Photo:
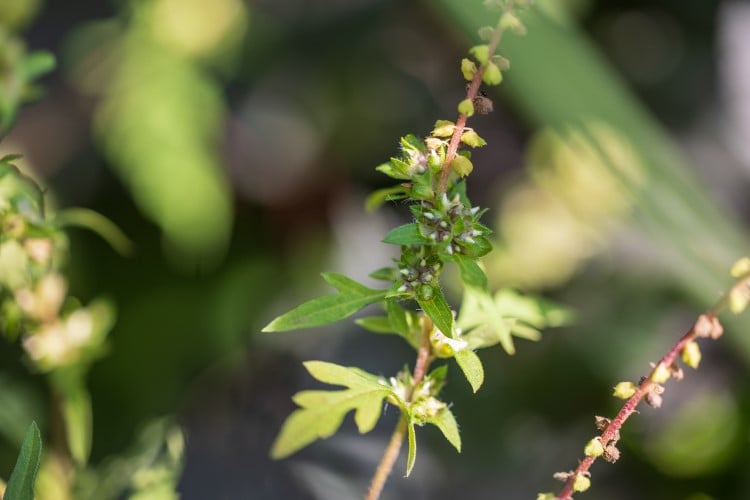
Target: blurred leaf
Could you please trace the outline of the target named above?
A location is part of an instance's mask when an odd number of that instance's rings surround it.
[[[42,444],[40,432],[35,422],[32,422],[29,426],[14,468],[7,485],[3,498],[3,500],[34,500],[34,487],[41,457],[42,449]]]
[[[54,70],[56,63],[54,55],[45,51],[37,51],[31,53],[24,57],[20,64],[19,69],[24,79],[29,82]]]
[[[6,441],[16,446],[20,446],[24,438],[27,428],[25,424],[35,416],[43,414],[42,405],[36,390],[25,382],[9,378],[7,374],[0,374],[0,432]]]
[[[91,449],[92,416],[91,403],[80,368],[74,367],[56,370],[51,373],[52,382],[59,395],[66,435],[66,440],[72,457],[77,465],[82,467],[86,465]]]
[[[384,203],[388,201],[392,201],[402,199],[406,197],[404,186],[396,185],[398,186],[389,187],[376,190],[368,196],[365,202],[365,209],[369,212],[373,212],[377,209]]]
[[[114,250],[124,256],[131,255],[133,251],[133,244],[120,228],[113,222],[104,216],[92,210],[83,208],[68,208],[57,213],[54,221],[62,227],[69,226],[77,226],[91,230],[111,245]]]
[[[337,431],[341,424],[345,415],[350,411],[355,410],[355,421],[360,433],[369,432],[376,424],[382,411],[383,399],[389,396],[398,397],[390,387],[381,383],[378,378],[357,368],[347,367],[320,361],[308,361],[303,364],[313,377],[325,383],[347,387],[349,389],[336,391],[301,391],[292,398],[301,408],[293,412],[286,420],[272,447],[271,458],[280,459],[292,454],[316,440],[329,437]]]
[[[472,388],[473,392],[477,392],[484,380],[484,370],[480,359],[471,349],[465,349],[455,353],[455,359]]]
[[[511,336],[511,324],[498,308],[493,298],[488,292],[475,288],[466,288],[463,295],[462,308],[458,318],[458,324],[465,333],[461,338],[469,343],[470,348],[479,348],[488,347],[500,343],[508,354],[515,354],[515,349]]]
[[[387,317],[381,316],[375,316],[373,317],[366,317],[355,320],[355,323],[361,326],[371,332],[376,333],[380,333],[393,334],[397,333],[392,327]]]
[[[325,325],[341,320],[355,313],[365,306],[384,299],[389,290],[377,290],[366,287],[342,275],[334,273],[323,273],[324,279],[339,290],[339,294],[320,297],[306,302],[275,319],[263,328],[263,332],[285,331],[295,329]]]

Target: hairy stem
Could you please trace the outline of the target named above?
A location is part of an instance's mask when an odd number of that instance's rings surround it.
[[[634,413],[641,400],[649,394],[655,385],[654,376],[659,367],[672,367],[677,357],[683,350],[688,343],[700,337],[706,337],[717,338],[721,333],[721,327],[718,322],[717,315],[730,304],[730,297],[737,292],[750,287],[750,275],[746,275],[739,278],[733,285],[712,307],[699,317],[698,321],[678,340],[653,368],[647,377],[643,378],[639,384],[636,391],[624,404],[618,413],[603,430],[599,437],[603,446],[614,445],[619,439],[621,429],[626,420]],[[568,475],[563,489],[557,496],[557,500],[568,500],[572,498],[576,478],[582,475],[589,476],[589,469],[598,457],[594,456],[585,456],[579,463],[578,467]],[[706,324],[714,324],[718,332],[706,334],[705,328]]]
[[[454,131],[451,137],[442,169],[438,191],[440,194],[445,193],[452,167],[451,165],[457,153],[461,141],[461,137],[465,128],[469,116],[461,112],[456,121]],[[483,64],[477,70],[467,89],[466,99],[474,100],[477,96],[487,64]],[[496,28],[488,45],[490,58],[495,52],[502,38],[503,31],[498,22],[498,27]],[[503,15],[512,9],[508,7],[503,11]]]
[[[364,500],[377,500],[380,496],[386,481],[392,470],[399,453],[407,430],[407,423],[406,416],[402,415],[392,435],[388,445],[377,467]],[[407,401],[411,401],[414,388],[420,384],[426,375],[431,359],[431,350],[430,335],[434,325],[427,315],[422,314],[422,337],[413,372],[413,379],[412,390],[407,396]]]

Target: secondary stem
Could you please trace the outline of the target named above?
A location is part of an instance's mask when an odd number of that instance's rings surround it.
[[[468,117],[466,114],[460,113],[456,121],[454,131],[450,140],[445,159],[438,189],[440,195],[446,191],[448,181],[452,168],[451,164],[457,153],[461,141],[461,137],[465,128]],[[466,98],[473,101],[477,96],[487,64],[486,63],[481,65],[475,73],[468,87],[467,91]],[[488,51],[490,59],[495,52],[502,38],[503,30],[499,25],[495,30],[491,39],[488,45]],[[507,10],[502,13],[507,13]]]
[[[599,437],[603,446],[616,443],[619,438],[621,428],[625,422],[635,411],[640,402],[650,391],[655,383],[653,379],[655,371],[662,365],[666,367],[671,367],[686,345],[700,336],[698,329],[699,322],[695,323],[671,348],[665,356],[656,364],[647,377],[643,378],[636,391],[625,403],[618,413],[603,431]],[[713,322],[721,311],[729,305],[731,295],[739,290],[750,286],[750,275],[745,275],[737,280],[729,290],[707,311],[702,315],[707,320]],[[568,477],[562,490],[557,496],[557,500],[568,500],[572,498],[576,478],[580,475],[589,475],[588,471],[597,458],[596,456],[587,456],[580,461],[578,466]]]
[[[402,414],[372,479],[365,500],[377,500],[380,496],[386,481],[392,470],[401,448],[407,429],[407,418]],[[411,401],[413,394],[413,389],[421,383],[425,376],[431,360],[431,350],[430,335],[434,325],[427,315],[423,313],[422,320],[422,337],[413,372],[413,379],[412,390],[407,396],[407,402]]]

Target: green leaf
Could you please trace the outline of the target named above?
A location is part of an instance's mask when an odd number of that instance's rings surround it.
[[[387,201],[392,201],[402,199],[406,197],[404,186],[399,185],[391,187],[379,189],[370,194],[365,201],[365,208],[367,212],[373,212],[378,209],[381,205]]]
[[[35,422],[32,422],[28,428],[18,457],[14,468],[7,485],[3,498],[3,500],[34,500],[34,486],[41,458],[42,444],[40,432]]]
[[[392,267],[384,267],[376,270],[369,274],[370,277],[379,280],[392,282],[398,278],[398,273],[396,269]]]
[[[92,210],[83,208],[70,208],[59,212],[55,218],[55,222],[62,227],[69,226],[76,226],[88,229],[92,231],[104,240],[116,251],[122,255],[127,256],[132,254],[133,250],[133,245],[131,241],[116,224],[104,216]]]
[[[19,66],[20,73],[26,81],[31,81],[51,71],[55,68],[56,63],[54,55],[45,51],[37,51],[31,53],[24,57]]]
[[[484,377],[484,373],[483,366],[480,359],[474,352],[469,349],[456,352],[454,356],[465,377],[470,384],[474,392],[476,393],[483,383]]]
[[[382,241],[385,243],[397,245],[415,245],[424,244],[427,240],[419,233],[419,227],[417,223],[410,223],[397,227],[390,231]]]
[[[461,450],[461,440],[456,420],[449,408],[446,407],[438,412],[437,415],[427,420],[427,422],[438,427],[445,437],[454,447],[460,454]]]
[[[417,300],[420,306],[429,317],[433,323],[442,333],[448,337],[453,338],[454,334],[454,320],[452,312],[440,288],[434,287],[433,297],[428,300],[423,300],[418,297]]]
[[[465,333],[461,338],[468,342],[471,348],[484,348],[500,343],[508,354],[515,353],[508,316],[501,312],[492,296],[485,290],[474,287],[467,287],[464,292],[461,311],[459,317],[458,324]]]
[[[387,334],[396,333],[398,332],[394,331],[388,318],[383,316],[374,316],[372,317],[366,317],[355,320],[355,323],[369,331],[375,333],[382,333]]]
[[[486,291],[488,288],[488,281],[485,273],[474,259],[461,255],[455,255],[453,259],[458,266],[461,278],[465,286],[472,286]]]
[[[330,284],[339,290],[339,294],[320,297],[309,301],[276,318],[263,328],[262,332],[288,331],[288,330],[318,326],[329,324],[340,320],[352,315],[367,305],[384,299],[389,290],[378,290],[369,288],[337,273],[323,273],[323,278]]]
[[[408,422],[408,449],[407,462],[406,477],[408,477],[413,469],[416,457],[416,451],[417,449],[415,431],[413,422]]]
[[[455,129],[455,123],[451,121],[445,120],[437,120],[431,135],[435,137],[448,137],[452,135]]]
[[[271,458],[278,459],[287,457],[316,440],[329,437],[337,431],[348,412],[355,410],[355,422],[360,433],[369,432],[374,427],[382,412],[383,399],[390,396],[400,400],[391,387],[380,382],[378,377],[353,367],[347,367],[320,361],[308,361],[303,365],[316,380],[330,384],[348,387],[344,390],[330,391],[319,390],[298,392],[292,399],[301,407],[290,415],[285,422],[271,449]]]
[[[461,142],[473,148],[485,146],[487,144],[485,140],[481,137],[480,137],[474,130],[470,129],[463,132],[461,136]]]
[[[77,366],[54,371],[51,375],[52,383],[60,396],[62,407],[63,420],[65,427],[67,444],[71,455],[77,465],[85,466],[88,460],[91,448],[92,411],[90,398],[86,388],[82,372]]]

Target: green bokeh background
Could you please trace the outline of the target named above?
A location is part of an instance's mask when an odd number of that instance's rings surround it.
[[[408,215],[398,204],[369,215],[362,208],[367,193],[389,182],[373,168],[397,152],[398,137],[407,133],[426,134],[436,119],[453,119],[464,91],[458,63],[468,47],[478,43],[476,28],[495,22],[479,0],[441,0],[436,2],[259,0],[246,2],[84,1],[70,3],[4,0],[30,17],[23,35],[31,48],[52,50],[60,68],[43,81],[47,96],[21,111],[15,128],[0,146],[3,152],[20,152],[59,207],[86,206],[114,220],[136,244],[132,257],[120,257],[94,234],[71,232],[71,291],[85,300],[104,294],[112,297],[119,311],[107,354],[88,376],[94,411],[94,463],[126,448],[146,421],[173,414],[187,434],[186,468],[179,488],[183,499],[343,499],[361,497],[396,420],[391,407],[373,433],[360,437],[349,418],[338,435],[280,463],[269,461],[268,449],[283,420],[293,410],[292,393],[314,386],[300,362],[317,358],[391,376],[414,356],[398,339],[369,335],[350,322],[314,330],[270,335],[258,333],[277,314],[326,290],[318,272],[331,269],[364,280],[369,271],[387,264],[393,250],[378,240]],[[452,371],[445,394],[462,429],[463,451],[459,457],[432,427],[418,430],[419,452],[412,478],[403,479],[404,457],[386,488],[383,499],[530,498],[558,487],[551,474],[574,467],[586,441],[594,434],[593,417],[617,411],[610,389],[621,379],[638,380],[730,282],[728,266],[748,252],[748,164],[737,144],[739,106],[728,91],[733,85],[727,30],[735,2],[660,1],[541,1],[524,16],[529,34],[505,37],[500,51],[512,61],[503,84],[490,92],[496,111],[471,122],[490,145],[476,153],[468,190],[474,203],[491,209],[486,221],[498,233],[498,259],[485,259],[494,287],[513,286],[547,296],[574,309],[576,320],[569,327],[547,331],[539,343],[519,342],[513,358],[497,349],[482,352],[487,379],[477,395]],[[620,463],[594,465],[591,499],[741,499],[750,497],[750,321],[744,315],[728,321],[725,338],[705,348],[701,370],[669,385],[662,410],[644,407],[625,428]],[[16,345],[0,348],[0,427],[0,470],[10,470],[23,414],[43,420],[47,398],[43,382],[28,376]],[[624,196],[626,208],[603,205],[576,212],[571,227],[543,211],[522,229],[559,237],[526,249],[543,255],[539,262],[514,255],[510,225],[546,200],[555,208],[564,200],[597,200]],[[605,177],[618,179],[616,191],[538,173],[579,139]],[[615,157],[624,151],[637,176],[627,177]],[[217,42],[202,32],[223,32]]]

